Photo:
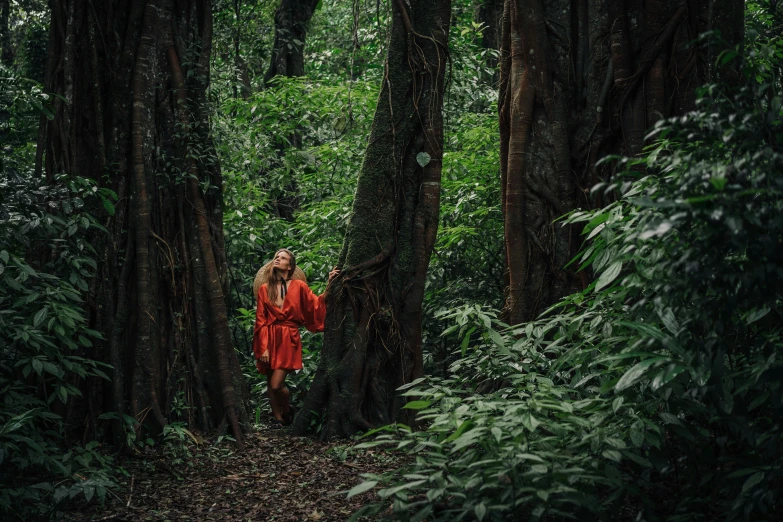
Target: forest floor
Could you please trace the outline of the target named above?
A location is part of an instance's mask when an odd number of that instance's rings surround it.
[[[244,451],[234,451],[225,442],[218,446],[202,445],[205,449],[186,457],[146,455],[124,460],[122,466],[128,474],[121,482],[116,495],[108,495],[103,506],[72,507],[58,518],[63,521],[255,521],[284,522],[317,521],[344,521],[361,506],[376,497],[371,491],[346,499],[347,491],[360,482],[362,473],[382,473],[396,467],[395,456],[378,449],[351,450],[356,441],[322,442],[308,438],[293,437],[288,429],[276,430],[263,427],[247,437]]]

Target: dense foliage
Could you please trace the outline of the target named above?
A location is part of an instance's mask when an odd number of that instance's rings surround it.
[[[96,188],[93,182],[80,178],[43,181],[34,178],[32,171],[34,150],[26,136],[41,110],[50,114],[46,97],[33,82],[11,76],[0,79],[4,106],[9,110],[2,131],[6,139],[0,178],[0,395],[3,401],[0,410],[0,512],[27,516],[48,514],[61,501],[82,493],[87,500],[97,497],[102,500],[112,484],[110,460],[96,451],[97,441],[78,446],[71,441],[67,419],[74,415],[74,397],[81,397],[80,380],[90,377],[106,379],[105,366],[86,357],[98,333],[88,328],[82,302],[96,269],[95,252],[87,239],[89,229],[103,228],[85,209],[91,200],[101,200],[110,209],[115,195]]]
[[[383,501],[362,511],[375,514],[391,503],[395,518],[407,520],[522,520],[548,518],[709,520],[720,519],[777,520],[783,511],[778,493],[783,479],[781,415],[783,366],[780,361],[783,278],[783,133],[780,78],[748,62],[745,73],[753,82],[733,90],[713,84],[704,88],[696,111],[658,126],[639,180],[639,161],[629,161],[621,181],[593,189],[622,196],[603,209],[573,212],[562,225],[583,224],[586,241],[577,263],[597,276],[585,291],[569,296],[536,321],[510,331],[488,311],[471,305],[445,314],[457,324],[443,334],[462,338],[462,357],[450,366],[448,379],[429,378],[407,388],[425,430],[416,432],[404,426],[391,427],[367,446],[392,443],[416,457],[401,477],[369,477],[352,494],[385,483],[379,494]],[[774,64],[781,58],[774,47],[761,46],[755,51]],[[721,58],[727,61],[737,54],[731,51]]]

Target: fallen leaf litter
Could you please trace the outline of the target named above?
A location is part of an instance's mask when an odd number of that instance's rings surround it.
[[[61,516],[60,520],[77,522],[110,520],[117,521],[253,521],[286,522],[317,521],[321,522],[344,521],[358,508],[376,498],[372,491],[346,499],[347,490],[361,482],[361,473],[381,474],[393,468],[394,464],[389,454],[371,450],[347,451],[357,442],[339,441],[325,443],[307,438],[292,437],[287,430],[274,431],[264,428],[247,437],[245,448],[242,452],[229,452],[225,442],[221,453],[202,451],[190,458],[191,465],[183,464],[173,467],[161,457],[150,456],[125,460],[122,465],[130,475],[121,481],[117,496],[108,495],[105,505],[71,506]]]

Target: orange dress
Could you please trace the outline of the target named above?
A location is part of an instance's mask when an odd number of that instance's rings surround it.
[[[324,295],[316,296],[305,283],[299,280],[291,280],[281,309],[269,300],[267,293],[267,284],[262,285],[257,296],[257,309],[253,340],[253,349],[258,370],[261,374],[267,374],[269,370],[281,369],[296,370],[302,369],[302,345],[298,327],[303,325],[311,332],[323,332],[326,310]],[[261,363],[259,358],[268,349],[270,357],[269,363]]]

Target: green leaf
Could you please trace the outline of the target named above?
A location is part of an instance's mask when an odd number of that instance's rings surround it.
[[[761,472],[757,472],[748,478],[743,485],[742,490],[743,494],[761,482],[764,478],[764,472],[759,471]]]
[[[489,329],[488,331],[490,338],[495,345],[495,346],[502,347],[504,344],[502,337],[498,332],[492,329]]]
[[[350,518],[348,518],[346,522],[356,522],[362,517],[371,517],[379,513],[386,508],[386,505],[382,503],[372,503],[361,507],[361,508],[352,514]]]
[[[648,368],[657,362],[668,358],[663,357],[652,357],[638,363],[626,372],[620,379],[615,386],[615,391],[621,391],[633,385],[644,375]]]
[[[653,466],[651,462],[647,459],[637,454],[632,451],[626,450],[622,450],[621,452],[623,456],[636,463],[646,468],[652,468]]]
[[[763,307],[761,308],[752,310],[748,315],[746,319],[747,324],[750,324],[759,320],[767,315],[771,310],[767,307]]]
[[[47,315],[48,311],[48,309],[47,308],[43,308],[37,312],[34,317],[33,324],[34,327],[38,327],[45,319]]]
[[[529,430],[530,432],[534,432],[537,427],[540,423],[530,412],[526,412],[521,415],[520,420],[523,426]]]
[[[604,271],[598,279],[596,284],[595,291],[597,292],[604,288],[610,284],[617,278],[621,271],[623,266],[623,261],[615,261]]]
[[[115,208],[112,202],[106,198],[102,198],[102,202],[105,209],[110,216],[114,216],[115,212]]]
[[[409,409],[418,410],[423,409],[429,407],[432,403],[432,401],[418,400],[417,401],[413,401],[406,403],[403,407],[403,409]]]
[[[715,177],[710,178],[710,182],[716,190],[721,191],[723,191],[725,187],[728,182],[728,179],[724,177],[715,176]]]
[[[486,505],[482,502],[475,506],[474,511],[476,516],[479,521],[482,521],[486,515],[487,511]]]
[[[61,486],[59,487],[58,487],[53,496],[53,500],[55,503],[59,503],[67,497],[69,492],[67,487]]]
[[[641,447],[643,443],[644,439],[644,425],[641,420],[637,420],[631,425],[630,432],[630,438],[633,445],[637,447]]]
[[[109,381],[111,380],[109,376],[104,372],[96,368],[91,369],[91,373],[105,380]],[[259,425],[259,422],[255,423]]]
[[[36,410],[29,410],[8,420],[5,424],[0,427],[0,434],[6,435],[18,429],[24,425],[31,420],[33,416],[36,412]]]
[[[469,344],[471,334],[476,330],[476,327],[472,327],[466,332],[461,344],[461,353],[463,358],[466,357],[467,352],[467,348]]]
[[[606,222],[609,218],[611,214],[608,212],[602,212],[593,217],[585,226],[582,233],[583,234],[587,233],[595,227],[602,223]]]
[[[63,377],[65,372],[60,368],[54,364],[44,360],[43,365],[43,370],[59,378]]]
[[[468,419],[462,423],[455,432],[442,442],[450,442],[460,437],[464,432],[473,427],[474,423]]]
[[[379,483],[376,481],[371,481],[366,481],[359,484],[355,486],[349,490],[346,498],[350,498],[370,490],[375,487]]]
[[[681,365],[672,363],[658,372],[652,381],[651,386],[653,390],[657,390],[670,382],[682,373],[686,371],[685,367]]]
[[[659,415],[661,419],[665,422],[669,424],[681,425],[681,421],[674,415],[670,413],[666,412],[660,412]]]
[[[425,380],[425,378],[423,377],[419,377],[411,382],[403,385],[396,389],[399,391],[405,390],[415,386],[419,384]]]
[[[416,159],[417,162],[422,168],[429,164],[431,160],[431,156],[426,152],[421,152],[417,154]]]
[[[726,49],[719,54],[717,61],[722,65],[723,65],[736,58],[738,54],[735,50],[730,49]]]
[[[603,456],[608,459],[619,463],[622,459],[622,455],[620,451],[607,449],[602,452]]]
[[[748,407],[748,411],[752,411],[757,408],[762,404],[767,401],[770,396],[770,391],[767,391],[753,400]]]
[[[670,307],[658,312],[658,313],[664,325],[673,335],[677,335],[679,328],[679,324],[675,317],[673,312]]]

